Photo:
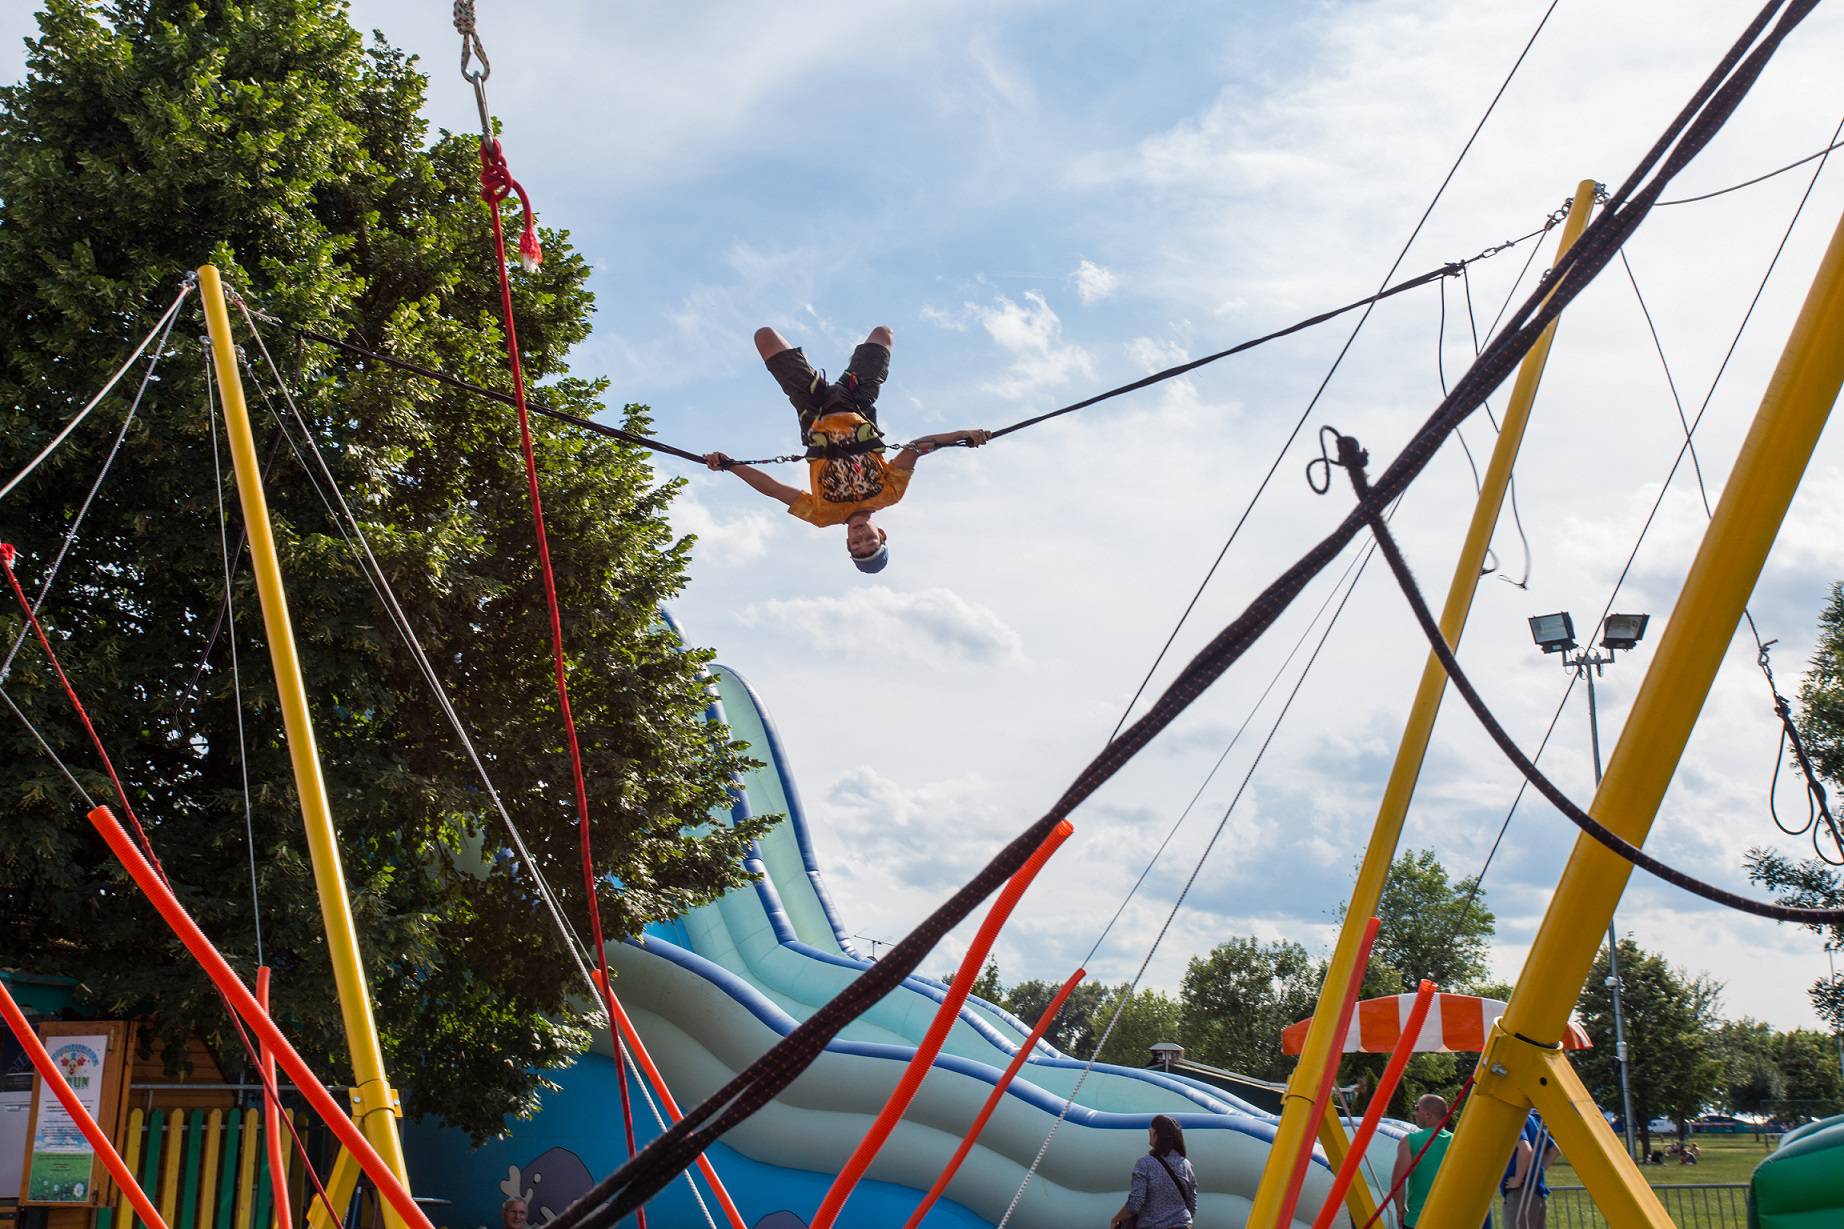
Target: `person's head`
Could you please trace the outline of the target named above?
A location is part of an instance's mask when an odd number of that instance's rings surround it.
[[[1447,1101],[1437,1094],[1428,1094],[1423,1096],[1416,1102],[1413,1113],[1416,1123],[1425,1128],[1432,1128],[1439,1124],[1447,1114]]]
[[[501,1210],[503,1229],[525,1229],[528,1217],[528,1205],[526,1200],[515,1197],[504,1200]]]
[[[1149,1125],[1149,1142],[1151,1155],[1160,1156],[1175,1153],[1182,1158],[1187,1155],[1181,1127],[1174,1118],[1168,1115],[1161,1114],[1153,1117]]]
[[[888,561],[887,534],[872,522],[869,513],[856,513],[846,523],[846,541],[848,552],[857,568],[864,573],[875,573],[883,570]]]

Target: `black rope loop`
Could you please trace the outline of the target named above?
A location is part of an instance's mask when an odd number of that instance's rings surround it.
[[[1335,460],[1333,456],[1345,437],[1334,427],[1325,424],[1319,431],[1320,456],[1308,461],[1305,467],[1306,481],[1315,494],[1324,495],[1329,492],[1331,484],[1331,471],[1334,466],[1343,464],[1342,460]],[[1328,449],[1328,435],[1331,439],[1331,445]]]
[[[1773,699],[1773,709],[1782,725],[1768,792],[1770,818],[1783,834],[1794,837],[1810,835],[1816,857],[1829,865],[1844,866],[1844,832],[1830,810],[1827,792],[1810,757],[1794,718],[1791,703],[1779,690],[1771,667],[1770,651],[1777,639],[1761,643],[1757,661],[1767,680]],[[1787,825],[1779,815],[1777,805],[1778,782],[1789,745],[1800,769],[1808,810],[1806,820],[1796,827]],[[1828,833],[1832,845],[1827,849],[1824,838]]]
[[[1771,920],[1817,926],[1844,925],[1844,908],[1809,908],[1755,900],[1703,881],[1663,862],[1611,831],[1581,808],[1524,755],[1457,662],[1381,513],[1378,497],[1365,472],[1365,455],[1354,438],[1340,435],[1338,442],[1340,464],[1347,470],[1360,510],[1438,660],[1453,684],[1502,754],[1554,805],[1584,833],[1621,859],[1697,896],[1730,909]]]

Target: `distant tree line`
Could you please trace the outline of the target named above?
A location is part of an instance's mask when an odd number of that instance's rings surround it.
[[[1720,1013],[1722,985],[1706,974],[1692,975],[1627,938],[1620,942],[1620,968],[1636,1131],[1650,1144],[1649,1122],[1662,1118],[1684,1123],[1712,1110],[1791,1121],[1844,1112],[1839,1052],[1833,1035],[1814,1029],[1779,1030],[1752,1018],[1724,1019]],[[1326,962],[1296,942],[1244,936],[1227,939],[1189,961],[1176,993],[1143,985],[1121,1006],[1128,984],[1087,983],[1077,987],[1045,1038],[1070,1056],[1133,1067],[1149,1066],[1154,1043],[1180,1043],[1189,1059],[1258,1079],[1284,1082],[1296,1061],[1280,1053],[1280,1030],[1311,1014],[1324,977]],[[1487,956],[1496,920],[1470,879],[1453,880],[1431,850],[1403,853],[1393,865],[1379,911],[1382,925],[1362,991],[1365,997],[1408,992],[1426,975],[1447,991],[1507,999],[1512,987],[1489,980]],[[1617,1115],[1622,1105],[1606,949],[1602,949],[1578,1003],[1577,1015],[1593,1045],[1573,1055],[1576,1068],[1600,1106]],[[1472,1055],[1420,1054],[1413,1058],[1387,1112],[1401,1118],[1423,1092],[1453,1095],[1475,1061]],[[987,965],[972,992],[1033,1024],[1051,1000],[1061,982],[1035,979],[1005,985],[995,962]],[[1361,1089],[1352,1111],[1361,1112],[1386,1060],[1381,1054],[1345,1057],[1338,1080]],[[1102,1039],[1118,1007],[1120,1018]]]

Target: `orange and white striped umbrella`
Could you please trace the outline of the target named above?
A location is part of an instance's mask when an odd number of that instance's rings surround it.
[[[1438,993],[1413,1046],[1414,1052],[1450,1052],[1473,1053],[1481,1051],[1493,1023],[1507,1010],[1503,1001],[1462,994]],[[1390,1053],[1395,1049],[1417,995],[1410,993],[1360,1001],[1342,1046],[1344,1053]],[[1310,1020],[1289,1025],[1282,1033],[1283,1054],[1297,1055],[1302,1051]],[[1572,1019],[1561,1042],[1565,1050],[1590,1048],[1592,1044],[1584,1030]]]

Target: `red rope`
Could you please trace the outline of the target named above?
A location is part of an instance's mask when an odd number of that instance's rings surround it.
[[[480,149],[482,199],[489,207],[507,350],[536,543],[547,606],[556,689],[567,739],[578,820],[579,848],[587,907],[612,1044],[629,1158],[636,1154],[632,1107],[622,1043],[614,1024],[615,1014],[592,852],[589,807],[580,744],[569,696],[559,601],[549,549],[517,334],[500,203],[516,192],[523,210],[524,228],[518,245],[522,261],[529,270],[542,260],[532,207],[524,189],[511,175],[499,142],[483,137]],[[645,1210],[636,1212],[639,1229],[646,1229]]]
[[[104,766],[140,846],[164,882],[166,878],[165,872],[130,801],[113,763],[73,685],[68,678],[43,628],[12,567],[17,551],[11,543],[0,543],[0,569],[4,569],[10,586],[26,618]]]
[[[1392,1187],[1362,1228],[1369,1229],[1390,1207],[1394,1199],[1427,1154],[1435,1141],[1467,1099],[1474,1082],[1473,1074],[1469,1073],[1444,1116],[1412,1159],[1410,1165],[1401,1178]]]
[[[171,890],[170,881],[132,805],[115,767],[78,694],[66,673],[12,567],[17,551],[13,544],[0,542],[0,565],[22,610],[105,768],[120,803],[129,820],[138,845],[160,879]],[[305,1169],[334,1225],[344,1219],[335,1211],[290,1116],[281,1108],[279,1088],[273,1075],[265,1072],[257,1051],[237,1014],[220,993],[220,998],[252,1064],[262,1076],[265,1095],[274,1104],[281,1122],[286,1126]]]

